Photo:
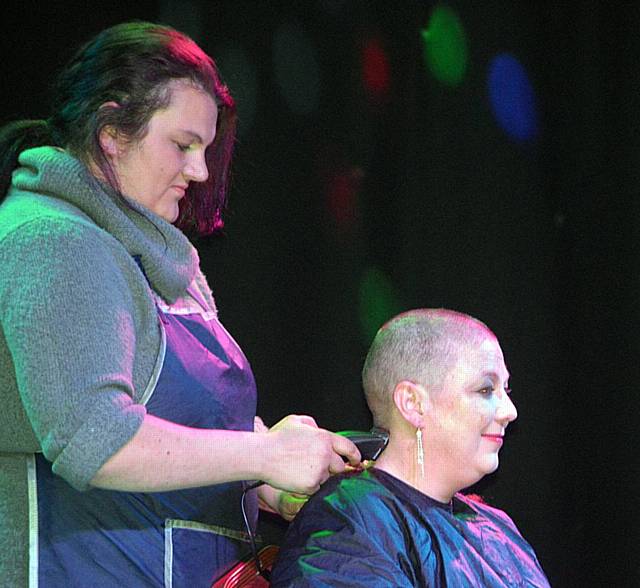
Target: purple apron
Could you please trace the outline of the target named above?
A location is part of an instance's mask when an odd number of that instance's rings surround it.
[[[37,463],[39,585],[46,587],[94,586],[196,588],[207,587],[236,561],[250,550],[240,506],[243,483],[239,482],[185,490],[152,493],[120,492],[95,489],[80,493],[51,472],[51,464],[38,454]],[[155,388],[145,404],[149,414],[189,427],[252,431],[256,407],[256,386],[249,364],[239,348],[212,312],[204,312],[198,305],[191,302],[170,308],[159,302],[158,309],[166,340],[164,363]],[[247,499],[248,516],[254,527],[257,519],[257,499],[254,491]]]

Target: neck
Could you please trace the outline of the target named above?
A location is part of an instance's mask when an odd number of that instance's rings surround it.
[[[425,449],[424,476],[417,462],[416,437],[400,437],[392,435],[385,450],[375,463],[375,467],[388,473],[408,484],[424,494],[437,501],[444,503],[449,503],[457,489],[448,484],[443,478],[443,467],[439,464],[435,464],[429,459],[427,447]]]

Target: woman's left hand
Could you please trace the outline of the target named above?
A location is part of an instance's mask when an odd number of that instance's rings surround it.
[[[259,507],[263,510],[279,514],[287,521],[292,521],[305,503],[309,497],[305,495],[297,494],[274,488],[265,484],[258,488]]]
[[[279,514],[286,520],[291,522],[308,499],[308,496],[289,492],[274,488],[266,484],[264,484],[258,488],[259,507],[263,510]],[[265,432],[269,429],[258,415],[254,420],[254,432]]]

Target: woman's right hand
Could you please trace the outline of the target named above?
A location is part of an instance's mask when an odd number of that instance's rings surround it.
[[[356,466],[360,463],[360,454],[357,448],[351,441],[344,437],[318,427],[314,419],[305,415],[289,415],[270,428],[266,434],[267,438],[263,480],[274,487],[297,493],[309,495],[317,491],[321,484],[332,475],[343,472],[347,466],[341,456],[346,458],[351,465]]]

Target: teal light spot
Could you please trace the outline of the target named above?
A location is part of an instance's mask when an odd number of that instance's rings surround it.
[[[216,62],[224,82],[228,87],[236,103],[238,116],[238,134],[245,137],[253,123],[257,108],[257,100],[258,88],[256,68],[240,45],[227,45],[216,51]]]
[[[298,22],[293,21],[282,24],[275,33],[273,43],[273,59],[275,70],[275,77],[285,100],[292,111],[297,114],[307,115],[318,109],[320,97],[320,76],[316,48],[302,27]]]
[[[372,341],[379,328],[388,320],[403,310],[399,294],[393,283],[382,271],[375,267],[366,269],[361,279],[359,291],[359,316],[362,335],[367,345]]]

